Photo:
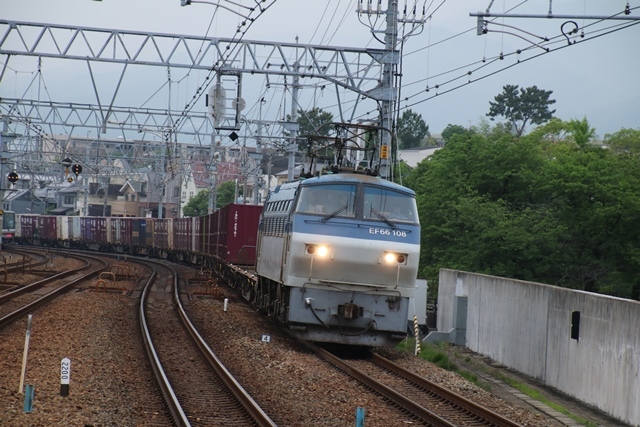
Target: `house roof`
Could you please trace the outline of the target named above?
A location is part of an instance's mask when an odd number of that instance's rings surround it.
[[[74,182],[74,183],[68,186],[64,187],[58,189],[57,192],[62,194],[67,193],[77,193],[81,191],[84,191],[84,187]]]
[[[4,201],[8,202],[21,199],[22,197],[26,200],[30,200],[34,199],[39,201],[43,201],[37,194],[29,189],[23,189],[21,190],[9,191],[5,191],[4,197]]]
[[[120,189],[119,191],[120,193],[124,193],[128,190],[126,189],[131,189],[132,192],[137,192],[136,188],[133,186],[131,182],[127,180],[124,184]]]
[[[50,212],[51,214],[56,215],[64,215],[75,208],[71,207],[57,207],[59,208],[52,209]]]
[[[402,160],[410,167],[416,167],[418,163],[427,158],[431,156],[434,152],[438,150],[443,147],[415,147],[408,149],[403,149],[398,151],[399,157]]]
[[[30,193],[30,190],[26,189],[22,189],[24,190],[10,191],[6,191],[4,195],[4,200],[7,201],[18,199],[24,195]]]

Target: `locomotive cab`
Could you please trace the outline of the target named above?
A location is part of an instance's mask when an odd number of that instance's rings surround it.
[[[290,211],[286,215],[284,232],[279,239],[268,233],[269,207],[265,209],[260,231],[258,271],[263,309],[274,314],[300,337],[312,341],[374,346],[393,345],[405,336],[409,299],[413,294],[417,273],[419,253],[419,226],[414,194],[411,190],[378,178],[361,175],[341,175],[337,174],[309,179],[296,184]],[[266,203],[284,196],[275,194]],[[280,263],[274,258],[274,252],[279,254]]]

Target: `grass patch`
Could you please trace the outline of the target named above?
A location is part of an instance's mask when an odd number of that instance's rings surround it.
[[[426,343],[420,343],[421,349],[419,356],[423,359],[435,364],[444,369],[455,372],[474,384],[488,391],[492,391],[490,385],[483,381],[479,380],[475,374],[459,369],[455,363],[451,361],[446,350],[449,344],[441,342],[436,344]],[[538,401],[563,414],[577,422],[587,427],[598,427],[598,424],[573,414],[566,408],[545,398],[540,392],[530,387],[496,371],[491,369],[487,369],[483,366],[479,366],[479,368],[530,397]],[[399,350],[414,353],[415,349],[415,339],[408,338],[395,347]],[[474,363],[468,355],[463,358],[459,357],[467,363]]]
[[[477,376],[467,371],[461,370],[458,367],[450,358],[445,349],[447,345],[446,343],[438,343],[434,344],[428,343],[421,343],[419,357],[432,363],[443,369],[457,373],[467,380],[484,389],[490,392],[490,386],[486,383],[479,381]],[[408,338],[396,346],[398,350],[410,352],[415,352],[415,339]]]
[[[577,422],[588,427],[598,427],[598,424],[585,419],[576,415],[572,414],[569,410],[562,406],[545,398],[540,392],[507,376],[501,374],[497,372],[493,372],[492,375],[532,398],[563,414]]]

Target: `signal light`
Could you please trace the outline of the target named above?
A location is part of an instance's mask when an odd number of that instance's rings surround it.
[[[19,175],[15,172],[10,172],[7,177],[7,178],[11,183],[15,183],[19,179]]]
[[[78,164],[74,164],[72,167],[72,171],[76,176],[82,173],[82,166]]]

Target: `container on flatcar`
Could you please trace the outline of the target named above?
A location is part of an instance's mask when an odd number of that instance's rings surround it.
[[[226,234],[228,214],[229,208],[232,205],[227,205],[217,211],[215,215],[215,220],[213,236],[214,243],[213,244],[213,253],[217,256],[228,261],[226,255],[226,239],[225,241]]]
[[[201,253],[203,245],[202,243],[201,234],[202,220],[198,217],[194,217],[193,220],[193,250],[198,253]]]
[[[193,251],[194,249],[193,241],[194,237],[194,231],[193,231],[195,219],[192,217],[185,217],[181,218],[175,218],[173,221],[174,245],[174,249],[182,251]]]
[[[80,221],[81,229],[81,237],[83,241],[95,243],[108,243],[107,222],[107,218],[103,217],[81,217]]]
[[[120,245],[127,246],[133,244],[133,218],[122,218],[114,217],[110,219],[110,224],[109,228],[110,238],[110,242],[115,245]]]
[[[153,222],[153,239],[152,246],[156,248],[168,249],[172,247],[172,239],[169,232],[171,225],[172,219],[162,218],[156,218]]]
[[[55,240],[57,237],[57,216],[26,215],[20,215],[20,236],[23,238],[32,239]]]
[[[218,210],[213,213],[202,217],[200,217],[201,231],[200,237],[201,247],[202,252],[207,255],[214,255],[216,247],[215,242],[215,234],[218,228],[218,219],[220,215],[220,210]]]
[[[262,206],[254,205],[230,204],[220,210],[220,224],[218,228],[218,256],[233,264],[244,265],[254,265],[256,258],[256,249],[257,235],[260,215],[262,211]]]

